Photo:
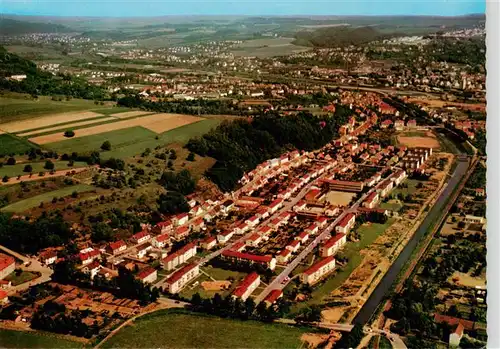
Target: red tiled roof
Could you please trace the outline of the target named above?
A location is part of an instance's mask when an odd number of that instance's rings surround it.
[[[0,300],[2,300],[8,297],[8,293],[6,291],[2,290],[0,290]]]
[[[138,233],[137,233],[132,236],[132,239],[137,240],[138,240],[149,235],[150,235],[150,233],[146,231],[142,231]]]
[[[289,250],[285,248],[285,249],[282,250],[279,254],[279,256],[284,257],[286,257],[292,253],[291,250]]]
[[[272,304],[284,293],[279,289],[273,289],[264,300],[266,302],[270,302],[268,303]]]
[[[173,226],[171,225],[173,225],[171,221],[169,220],[165,221],[163,221],[156,224],[156,226],[161,227],[159,228],[163,227]]]
[[[312,266],[306,270],[305,269],[304,274],[310,275],[317,271],[322,267],[335,260],[333,256],[329,256],[319,261]]]
[[[191,249],[196,246],[194,242],[191,242],[175,252],[169,255],[162,260],[163,263],[167,263],[172,260],[176,257],[184,254]]]
[[[261,236],[257,233],[253,233],[248,239],[249,240],[254,241],[258,240]]]
[[[332,247],[333,246],[341,239],[346,235],[342,233],[338,233],[326,241],[323,245],[323,247],[328,248]]]
[[[115,242],[109,243],[109,248],[112,250],[116,250],[120,248],[121,247],[126,245],[123,240],[120,240]]]
[[[80,260],[83,261],[93,258],[94,258],[101,255],[100,251],[96,250],[94,250],[87,253],[80,253],[79,256]]]
[[[374,202],[374,200],[377,195],[377,194],[375,191],[371,193],[370,194],[366,199],[366,200],[364,201],[369,202],[371,203],[373,200]]]
[[[299,245],[300,245],[300,241],[298,240],[294,240],[292,241],[287,245],[293,247],[294,247],[294,248]]]
[[[460,324],[467,330],[471,330],[474,329],[474,322],[472,321],[462,319],[450,316],[443,315],[439,314],[435,314],[434,319],[435,323],[446,323],[451,326],[454,326]]]
[[[15,259],[12,257],[8,255],[1,253],[0,254],[0,271],[4,270],[12,264],[15,263]]]
[[[284,201],[281,199],[277,199],[273,201],[269,206],[269,208],[273,208],[281,204]]]
[[[248,275],[245,278],[242,282],[235,290],[232,294],[237,297],[242,297],[243,295],[247,290],[259,277],[259,275],[255,272],[253,272]]]
[[[349,221],[356,216],[352,213],[348,213],[341,221],[341,222],[337,225],[341,227],[345,227],[347,226]]]
[[[161,242],[165,241],[169,239],[169,234],[165,233],[166,234],[162,234],[155,237],[155,239],[157,242]]]
[[[138,278],[142,280],[146,278],[155,272],[157,271],[149,266],[141,271],[136,275],[137,277]]]
[[[172,284],[176,282],[181,279],[184,275],[196,267],[197,265],[196,263],[192,263],[185,266],[171,275],[166,281],[167,284]]]
[[[94,261],[85,267],[89,268],[89,270],[92,270],[98,268],[100,266],[100,262],[98,261]]]
[[[250,260],[256,262],[264,263],[268,263],[272,260],[272,256],[261,256],[248,253],[246,253],[230,250],[226,250],[222,252],[222,256],[228,257],[244,259]]]

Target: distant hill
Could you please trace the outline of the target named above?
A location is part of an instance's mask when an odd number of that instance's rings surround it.
[[[47,23],[33,22],[22,21],[1,17],[0,18],[0,26],[2,35],[18,35],[34,33],[58,33],[71,32],[72,30],[65,26],[58,24]]]
[[[349,45],[358,45],[377,40],[380,40],[396,36],[395,34],[383,34],[372,27],[360,27],[356,28],[341,26],[343,27],[330,27],[322,28],[312,31],[301,31],[296,34],[293,44],[297,45],[306,46],[321,47],[325,48],[329,47]]]
[[[0,78],[18,74],[22,74],[31,75],[39,74],[40,72],[34,63],[15,54],[8,52],[4,47],[0,46]]]

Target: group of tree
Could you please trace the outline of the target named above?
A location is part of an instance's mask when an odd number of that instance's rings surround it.
[[[4,47],[0,47],[0,89],[23,93],[27,93],[34,96],[41,95],[61,95],[94,100],[104,99],[106,96],[106,90],[102,87],[89,84],[82,78],[64,74],[59,74],[55,77],[52,73],[43,71],[37,68],[36,64],[13,53],[9,53]],[[28,77],[21,81],[14,81],[7,79],[10,75],[24,74]]]
[[[188,170],[184,169],[177,173],[172,171],[164,172],[160,178],[159,183],[165,187],[168,191],[173,191],[178,192],[184,195],[188,195],[194,192],[196,184],[196,182],[193,178]]]
[[[338,128],[347,122],[348,118],[353,113],[350,109],[341,105],[336,105],[336,111],[334,116],[317,116],[304,112],[290,116],[283,116],[273,113],[269,113],[254,118],[250,121],[241,119],[222,123],[218,127],[199,138],[191,139],[186,146],[189,150],[201,156],[210,156],[217,160],[214,166],[207,171],[206,175],[225,192],[233,189],[238,181],[244,173],[254,168],[265,160],[276,157],[288,150],[296,149],[311,150],[322,147],[338,135]]]
[[[96,275],[93,280],[90,280],[90,276],[82,271],[77,269],[77,259],[73,256],[69,256],[62,261],[57,263],[54,268],[54,273],[51,278],[57,282],[64,284],[70,284],[82,287],[88,287],[102,291],[111,293],[115,296],[121,298],[135,299],[144,305],[148,304],[157,300],[159,296],[159,289],[153,288],[136,278],[133,272],[124,267],[119,267],[118,272],[118,276],[108,279],[100,275]]]
[[[90,326],[81,320],[87,317],[91,311],[89,310],[82,311],[78,310],[67,311],[65,306],[49,300],[34,313],[31,322],[31,327],[34,329],[63,334],[67,334],[81,337],[90,338],[99,333],[99,328],[97,322]]]
[[[282,317],[288,312],[289,308],[288,302],[281,298],[273,305],[267,306],[265,302],[260,302],[257,306],[252,298],[247,298],[247,300],[243,301],[239,298],[235,298],[230,295],[223,297],[219,294],[215,294],[213,298],[203,298],[197,293],[192,296],[190,308],[194,311],[227,318],[233,318],[243,320],[247,320],[252,319],[267,322],[271,322],[275,319]]]
[[[210,261],[210,265],[217,268],[243,272],[247,273],[256,272],[259,274],[264,282],[269,282],[272,278],[274,276],[274,272],[270,269],[266,265],[258,263],[252,263],[248,261],[243,260],[239,260],[235,261],[227,260],[218,256]]]
[[[27,219],[17,218],[13,218],[8,214],[4,213],[0,213],[0,244],[20,252],[27,253],[35,253],[44,248],[55,246],[61,246],[68,242],[72,234],[69,225],[59,213],[48,214],[46,211],[39,218],[31,221]]]

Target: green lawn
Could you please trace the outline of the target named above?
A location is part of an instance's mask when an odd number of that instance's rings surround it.
[[[402,183],[407,184],[407,188],[403,188],[399,186],[393,190],[391,194],[392,196],[396,196],[397,194],[401,193],[405,195],[410,194],[410,195],[415,193],[418,189],[416,187],[417,185],[420,181],[412,179],[407,179]]]
[[[393,348],[392,344],[389,339],[385,336],[381,335],[380,338],[379,345],[379,349],[391,349]]]
[[[298,328],[285,325],[273,324],[266,324],[258,322],[233,320],[195,314],[183,311],[162,310],[142,317],[135,321],[132,326],[127,326],[103,345],[104,348],[121,348],[125,347],[134,348],[238,348],[299,348],[301,344],[300,337],[304,332],[311,332],[311,328]]]
[[[202,298],[212,298],[217,293],[221,294],[223,297],[231,293],[234,289],[241,281],[246,275],[245,273],[207,266],[201,269],[206,273],[201,273],[201,275],[195,280],[199,282],[199,285],[191,289],[189,286],[182,290],[181,295],[189,299],[196,293],[199,293]],[[205,291],[203,287],[201,286],[201,282],[206,281],[214,281],[210,278],[206,274],[210,275],[212,277],[217,281],[226,280],[232,277],[234,281],[231,286],[228,290],[214,291]]]
[[[362,260],[362,257],[359,252],[373,243],[395,220],[390,218],[385,224],[372,223],[368,226],[362,226],[357,229],[362,238],[357,242],[347,242],[339,254],[343,256],[347,257],[348,261],[345,265],[337,270],[335,274],[315,289],[312,293],[312,298],[306,302],[297,303],[292,307],[292,311],[294,312],[306,306],[314,304],[321,304],[329,294],[339,287],[345,282],[356,267],[358,267]]]
[[[141,153],[147,148],[153,149],[157,146],[173,143],[185,143],[192,137],[202,135],[220,123],[222,119],[209,118],[201,121],[174,129],[159,135],[151,131],[141,127],[134,127],[78,138],[70,139],[58,142],[46,144],[44,148],[55,150],[59,152],[66,152],[69,150],[79,152],[88,152],[98,150],[104,141],[109,140],[112,146],[112,150],[101,153],[101,158],[106,159],[112,157],[124,158],[133,156]]]
[[[39,277],[39,275],[32,272],[26,271],[22,271],[20,275],[16,275],[18,274],[15,270],[14,272],[8,275],[4,280],[11,281],[13,286],[17,286],[18,285],[34,279],[38,277]]]
[[[29,209],[39,206],[41,202],[50,202],[55,197],[63,197],[71,195],[74,191],[79,192],[83,192],[90,191],[94,189],[94,187],[87,185],[81,184],[68,187],[42,194],[26,199],[16,202],[1,209],[0,211],[13,212],[22,212]]]
[[[401,210],[402,206],[400,203],[395,202],[389,203],[389,202],[387,203],[382,203],[380,204],[380,208],[396,212],[398,212]]]
[[[38,148],[38,146],[29,142],[29,141],[25,140],[9,134],[0,134],[0,156],[6,156],[10,154],[23,154],[28,151],[32,148]]]
[[[14,165],[6,165],[5,163],[6,159],[3,159],[4,165],[0,169],[0,177],[7,176],[13,178],[19,175],[25,175],[30,174],[23,171],[26,165],[29,164],[32,166],[32,170],[33,176],[37,176],[42,171],[47,173],[51,171],[44,168],[45,164],[45,160],[41,162],[30,162],[18,163]],[[76,168],[88,166],[86,162],[74,162],[74,165],[72,167],[68,166],[68,161],[56,161],[52,160],[55,166],[55,170],[70,170]]]
[[[67,340],[48,334],[40,332],[31,332],[0,329],[0,345],[4,348],[81,348],[83,347],[82,343],[75,342]]]

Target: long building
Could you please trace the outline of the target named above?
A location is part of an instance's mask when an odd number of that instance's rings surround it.
[[[342,180],[323,179],[322,182],[329,187],[330,190],[338,191],[351,192],[360,192],[363,190],[364,184],[363,182],[344,181]]]
[[[178,266],[178,265],[182,264],[186,262],[191,258],[195,256],[197,252],[197,247],[195,243],[191,242],[180,249],[161,260],[161,264],[165,270],[171,270]]]
[[[345,244],[347,240],[347,236],[342,233],[338,233],[332,237],[325,242],[320,248],[320,253],[322,257],[328,257],[333,255]]]
[[[255,272],[251,272],[253,273],[248,274],[242,282],[234,291],[232,295],[233,297],[242,299],[244,301],[251,295],[260,284],[260,276]]]
[[[15,269],[15,259],[12,257],[8,255],[1,253],[0,254],[0,280],[4,279],[7,276],[12,273]]]
[[[240,252],[232,250],[226,250],[221,253],[222,258],[226,259],[235,260],[242,260],[247,261],[251,263],[266,264],[269,269],[274,270],[276,263],[276,259],[271,256],[261,256],[248,253]]]
[[[333,256],[328,257],[324,258],[316,263],[312,266],[303,272],[300,277],[302,282],[311,285],[317,282],[321,279],[326,275],[335,269],[335,260]]]
[[[184,286],[199,275],[199,264],[192,263],[185,266],[171,275],[165,282],[166,287],[170,293],[174,294],[179,292]]]

